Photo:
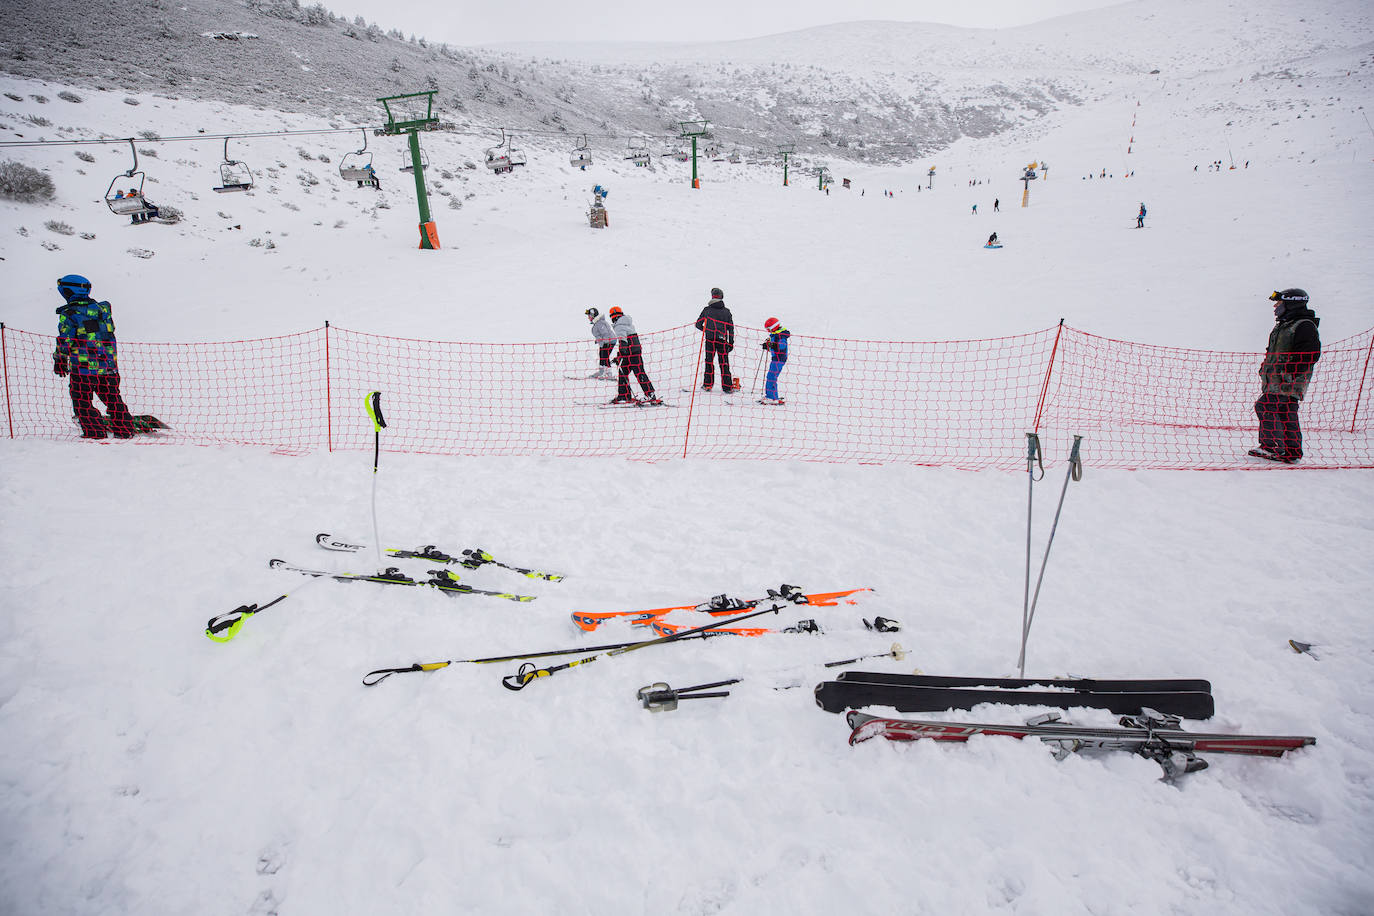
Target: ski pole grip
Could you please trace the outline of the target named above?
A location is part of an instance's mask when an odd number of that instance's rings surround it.
[[[537,678],[550,676],[553,672],[548,669],[540,669],[532,663],[527,662],[521,665],[516,674],[507,676],[502,679],[503,686],[512,691],[520,691],[532,681]]]
[[[374,424],[375,430],[379,430],[386,427],[387,425],[381,410],[381,391],[372,391],[366,397],[365,405],[368,413]]]

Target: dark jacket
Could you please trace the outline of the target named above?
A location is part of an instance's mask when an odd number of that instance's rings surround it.
[[[1279,318],[1269,336],[1265,357],[1259,370],[1264,394],[1278,394],[1302,400],[1320,354],[1321,346],[1318,328],[1320,319],[1308,307],[1289,309]]]
[[[707,340],[724,343],[727,349],[734,349],[735,327],[732,315],[722,299],[712,299],[703,309],[695,323],[696,328],[703,331]]]

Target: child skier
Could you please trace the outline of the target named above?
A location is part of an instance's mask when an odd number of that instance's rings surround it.
[[[632,319],[618,307],[612,307],[609,311],[615,333],[619,341],[617,360],[619,364],[618,393],[611,403],[631,403],[637,400],[631,396],[629,377],[633,372],[644,394],[642,403],[654,405],[663,403],[657,397],[652,384],[644,368],[641,343]]]
[[[780,405],[786,403],[778,394],[778,378],[788,358],[788,345],[790,333],[775,316],[765,320],[764,326],[770,337],[760,346],[765,350],[771,352],[771,358],[765,381],[765,393],[759,404]]]
[[[592,378],[607,380],[616,379],[616,374],[611,364],[610,356],[617,343],[617,337],[606,318],[601,316],[598,309],[590,306],[584,313],[587,317],[591,325],[591,332],[598,346],[598,371]]]

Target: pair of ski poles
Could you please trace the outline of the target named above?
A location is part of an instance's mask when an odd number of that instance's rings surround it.
[[[1024,678],[1027,642],[1048,560],[1070,480],[1082,480],[1082,462],[1080,452],[1082,436],[1074,435],[1064,482],[1037,579],[1033,598],[1030,588],[1032,527],[1033,487],[1036,479],[1043,479],[1044,469],[1040,441],[1037,433],[1027,433],[1028,499],[1025,587],[1023,601],[1023,616],[1018,664],[1019,677]],[[1038,464],[1041,478],[1036,477],[1035,470]]]

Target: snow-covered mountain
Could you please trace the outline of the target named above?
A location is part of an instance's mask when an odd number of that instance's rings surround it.
[[[38,0],[15,0],[6,7],[21,27],[0,34],[0,69],[11,74],[99,88],[259,106],[354,122],[378,118],[377,96],[435,87],[444,119],[458,125],[509,126],[561,134],[676,135],[681,120],[709,119],[721,141],[771,155],[784,142],[804,153],[873,162],[908,161],[942,149],[961,137],[987,137],[1088,99],[1200,90],[1199,104],[1228,105],[1225,81],[1258,80],[1292,98],[1295,78],[1369,66],[1372,50],[1367,9],[1355,0],[1341,0],[1311,9],[1275,0],[1241,3],[1146,0],[1011,29],[979,30],[900,22],[847,23],[755,39],[711,44],[536,44],[467,49],[386,30],[386,24],[342,21],[318,4],[304,8],[295,0],[204,0],[184,4],[155,0],[124,0],[60,7]]]

